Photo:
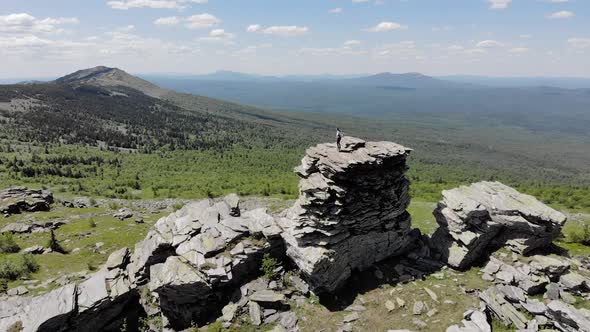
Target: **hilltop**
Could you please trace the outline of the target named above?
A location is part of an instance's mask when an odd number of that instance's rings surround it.
[[[124,71],[117,68],[111,68],[103,66],[96,66],[98,67],[80,70],[57,79],[56,82],[63,83],[73,86],[91,85],[101,87],[126,87],[143,92],[145,94],[152,97],[159,97],[166,93],[167,91],[147,81],[129,74]]]

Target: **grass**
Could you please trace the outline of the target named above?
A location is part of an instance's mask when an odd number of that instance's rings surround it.
[[[364,331],[385,331],[393,329],[401,329],[418,330],[411,322],[415,317],[427,322],[432,328],[428,331],[440,331],[442,326],[446,327],[460,322],[464,311],[478,307],[479,301],[476,296],[463,294],[462,289],[483,289],[492,284],[483,280],[479,274],[477,267],[462,273],[458,273],[447,270],[443,272],[445,276],[443,281],[432,277],[406,284],[385,284],[357,296],[353,304],[361,304],[368,309],[359,313],[360,319],[354,323],[355,330]],[[309,331],[332,330],[334,326],[338,326],[350,311],[338,310],[330,311],[327,307],[308,302],[303,306],[295,309],[300,318],[300,325],[303,331]],[[413,315],[412,311],[415,301],[424,301],[430,310],[436,308],[437,312],[432,318],[425,315]],[[398,297],[405,301],[405,307],[397,307],[390,313],[385,306],[387,299],[395,302]],[[423,287],[431,288],[437,295],[439,303],[434,302],[426,292]],[[445,299],[455,302],[454,304],[444,304]]]
[[[56,230],[55,235],[59,242],[69,254],[52,253],[36,256],[39,266],[38,271],[30,274],[29,278],[41,281],[40,282],[63,275],[86,270],[91,270],[91,267],[98,267],[105,263],[110,253],[123,247],[133,248],[136,243],[143,239],[155,221],[169,212],[154,214],[143,211],[138,211],[143,217],[145,224],[137,224],[131,219],[123,221],[112,217],[113,211],[107,208],[90,208],[78,209],[58,207],[49,212],[28,213],[16,216],[22,218],[32,217],[39,220],[67,219],[71,221]],[[31,233],[27,234],[15,235],[14,238],[18,245],[24,248],[36,245],[45,246],[50,238],[50,233]],[[9,282],[9,288],[21,285],[23,280],[18,279]],[[103,246],[98,251],[95,245],[99,242],[104,242]],[[19,254],[11,254],[4,257],[13,257]],[[15,215],[7,219],[16,220]],[[39,289],[34,292],[41,292],[46,289]]]
[[[428,234],[432,234],[435,230],[437,228],[437,224],[434,217],[432,213],[436,207],[436,203],[424,201],[416,200],[412,200],[408,210],[412,217],[412,226],[420,229],[423,233]]]

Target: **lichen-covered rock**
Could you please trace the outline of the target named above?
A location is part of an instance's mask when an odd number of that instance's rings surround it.
[[[287,254],[300,269],[315,292],[331,292],[342,286],[354,269],[363,270],[384,259],[403,252],[410,241],[410,217],[406,209],[409,203],[409,183],[404,174],[407,168],[406,160],[411,150],[391,142],[368,142],[346,136],[342,142],[342,150],[338,151],[335,144],[321,144],[307,150],[301,165],[295,169],[300,178],[300,197],[281,222],[284,231],[282,235],[287,245]]]
[[[51,192],[44,190],[37,190],[24,187],[13,187],[0,191],[0,213],[5,214],[14,214],[24,212],[46,211],[50,210],[50,206],[53,202],[53,196]]]
[[[530,195],[526,195],[498,182],[480,182],[471,185],[443,191],[443,198],[434,213],[439,227],[434,233],[432,242],[445,261],[451,266],[461,269],[469,267],[474,261],[483,257],[486,252],[500,247],[505,246],[518,253],[526,254],[533,250],[550,244],[559,234],[566,218],[563,214],[545,205]]]

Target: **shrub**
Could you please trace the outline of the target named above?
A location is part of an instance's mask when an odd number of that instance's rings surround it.
[[[224,331],[224,329],[221,321],[217,321],[211,324],[207,327],[207,332],[220,332]]]
[[[267,253],[268,254],[264,254],[262,261],[262,264],[260,269],[263,273],[265,277],[269,279],[273,279],[277,276],[275,270],[279,265],[278,261]]]
[[[570,232],[568,237],[571,242],[575,243],[579,243],[585,245],[590,245],[590,224],[587,224],[583,226],[581,230],[578,230]]]
[[[94,228],[97,226],[96,221],[95,223],[94,219],[90,218],[88,221],[89,227]]]
[[[177,203],[176,203],[172,206],[174,211],[180,210],[183,206],[184,208],[184,204],[179,202]]]
[[[0,253],[17,253],[20,249],[20,248],[16,243],[12,235],[13,234],[7,233],[0,236]]]
[[[23,276],[27,276],[31,273],[38,271],[39,266],[32,255],[28,254],[18,254],[16,255],[5,255],[0,258],[0,279],[4,279],[15,280]]]

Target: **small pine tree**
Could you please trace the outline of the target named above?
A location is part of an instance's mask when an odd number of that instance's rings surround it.
[[[53,230],[51,230],[50,233],[50,237],[47,247],[51,249],[52,251],[64,254],[66,253],[65,249],[64,249],[56,238]]]

